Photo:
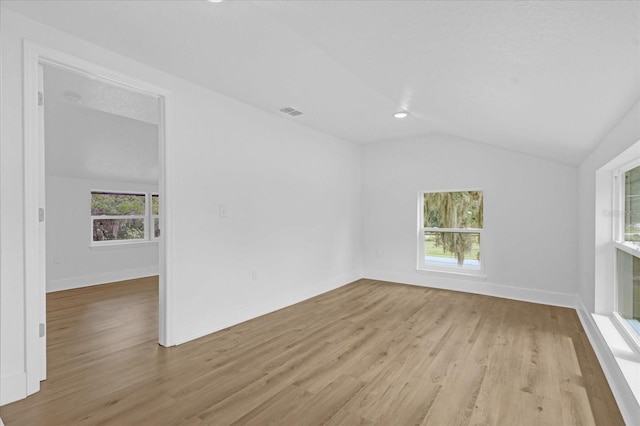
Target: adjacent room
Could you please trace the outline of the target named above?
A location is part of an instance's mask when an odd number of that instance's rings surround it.
[[[0,143],[0,425],[120,425],[333,424],[337,425],[550,424],[640,425],[640,59],[640,2],[624,1],[129,1],[1,0],[0,5],[1,80]]]

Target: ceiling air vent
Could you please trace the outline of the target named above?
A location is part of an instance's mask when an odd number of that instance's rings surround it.
[[[290,107],[287,107],[280,109],[280,111],[293,117],[298,116],[302,114],[302,112]]]

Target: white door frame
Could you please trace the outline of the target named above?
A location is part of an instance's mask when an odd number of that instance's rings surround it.
[[[23,69],[24,75],[23,99],[24,105],[24,230],[25,316],[25,363],[27,396],[40,390],[41,377],[39,325],[46,317],[45,307],[42,302],[46,291],[46,278],[43,269],[39,214],[38,208],[44,208],[40,201],[44,191],[44,147],[38,126],[38,92],[39,64],[46,64],[82,72],[159,97],[160,109],[159,138],[159,192],[163,198],[160,208],[160,216],[162,235],[159,245],[159,344],[163,346],[171,346],[175,344],[173,338],[171,275],[172,210],[170,203],[172,196],[172,186],[167,178],[166,173],[168,159],[166,146],[168,117],[170,117],[171,97],[169,91],[132,78],[99,65],[47,47],[25,40],[24,45]]]

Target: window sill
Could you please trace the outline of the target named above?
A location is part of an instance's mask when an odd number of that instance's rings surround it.
[[[631,255],[636,257],[640,257],[640,246],[628,242],[624,242],[614,241],[613,243],[614,247],[615,247]]]
[[[143,241],[119,242],[102,243],[96,244],[90,244],[89,248],[92,250],[107,250],[112,249],[135,248],[139,248],[151,246],[157,246],[160,241],[148,241]]]
[[[600,332],[611,351],[636,400],[640,405],[640,353],[627,341],[625,337],[616,326],[614,318],[605,315],[591,314]]]
[[[455,278],[468,280],[481,281],[486,281],[487,276],[483,275],[480,273],[467,272],[439,269],[416,268],[416,272],[423,274],[442,277],[449,278]]]

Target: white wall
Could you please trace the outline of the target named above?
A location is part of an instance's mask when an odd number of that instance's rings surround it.
[[[577,169],[572,167],[493,147],[446,136],[434,136],[367,145],[363,149],[363,267],[365,277],[482,293],[553,304],[574,306],[577,289]],[[445,278],[416,271],[418,191],[441,190],[458,190],[467,188],[484,190],[483,260],[486,282]]]
[[[52,176],[47,176],[46,183],[47,241],[47,292],[62,290],[154,275],[158,273],[158,242],[149,242],[141,244],[97,247],[90,247],[91,237],[89,216],[90,212],[90,193],[91,189],[127,191],[158,192],[158,186],[135,183],[91,180]]]
[[[173,169],[177,171],[173,202],[178,210],[173,225],[176,236],[173,247],[175,275],[173,280],[180,289],[175,295],[175,313],[181,320],[174,325],[178,343],[290,304],[360,278],[360,148],[256,111],[237,103],[223,102],[215,96],[203,97],[194,92],[177,101],[177,108],[190,111],[183,117],[184,133],[180,140],[180,148],[172,151]],[[228,218],[218,218],[219,204],[228,205]]]
[[[358,146],[302,127],[113,53],[2,9],[0,27],[2,31],[2,78],[0,166],[0,230],[1,346],[2,404],[25,396],[24,309],[24,262],[22,98],[22,39],[26,38],[51,48],[57,49],[167,90],[167,151],[165,203],[172,213],[164,233],[169,253],[167,279],[172,289],[172,320],[170,324],[174,343],[179,343],[285,306],[345,284],[360,277],[361,151]],[[218,204],[228,204],[228,218],[218,218]]]
[[[608,244],[612,238],[610,217],[603,217],[603,211],[611,208],[611,187],[603,174],[600,180],[600,197],[596,206],[596,172],[632,145],[640,140],[640,103],[637,102],[611,131],[607,134],[596,148],[581,164],[579,168],[579,262],[580,266],[579,275],[579,295],[586,308],[589,312],[605,312],[607,306],[598,306],[598,299],[612,299],[604,294],[597,295],[596,282],[596,264],[602,276],[611,277],[613,273],[608,274],[606,269],[610,266],[606,255],[596,257],[596,249],[602,253],[608,249]]]

